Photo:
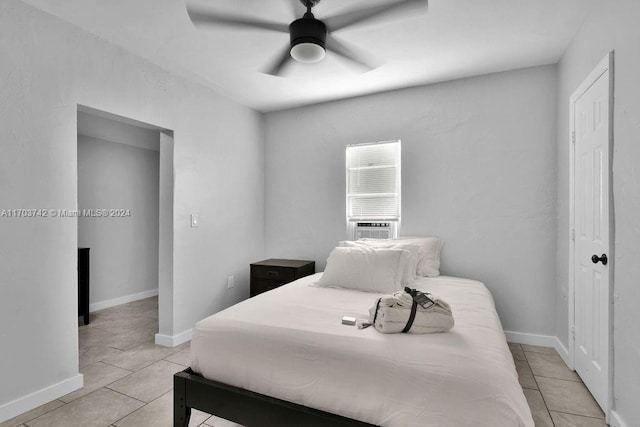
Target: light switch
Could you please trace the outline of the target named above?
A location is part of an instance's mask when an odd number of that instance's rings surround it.
[[[191,227],[193,228],[197,228],[199,225],[199,218],[198,214],[191,214]]]

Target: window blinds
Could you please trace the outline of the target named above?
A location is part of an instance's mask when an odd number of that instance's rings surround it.
[[[347,213],[347,220],[377,220],[398,221],[400,217],[401,195],[401,176],[400,172],[401,158],[400,140],[380,143],[351,145],[346,148]]]

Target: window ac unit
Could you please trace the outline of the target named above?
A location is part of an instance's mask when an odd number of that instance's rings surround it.
[[[381,239],[388,239],[397,237],[397,222],[393,221],[394,222],[349,222],[350,233],[349,234],[351,240],[356,240],[364,238]]]

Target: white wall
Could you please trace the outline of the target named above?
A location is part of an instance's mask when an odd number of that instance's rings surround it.
[[[120,143],[107,141],[88,136],[78,135],[78,207],[79,211],[104,209],[129,210],[130,216],[101,217],[79,216],[78,221],[78,247],[90,247],[90,304],[102,307],[111,301],[158,289],[159,221],[159,151],[140,148]],[[153,132],[159,144],[160,134]]]
[[[265,118],[265,225],[268,256],[315,260],[319,271],[323,270],[328,254],[337,242],[346,239],[344,150],[347,144],[394,139],[402,139],[402,235],[438,235],[445,239],[441,273],[483,280],[492,291],[505,329],[516,332],[555,335],[556,185],[556,66],[546,66],[477,77],[267,114]]]
[[[640,156],[640,83],[640,28],[637,21],[640,16],[640,3],[636,0],[616,0],[608,2],[597,2],[559,64],[558,131],[558,246],[557,335],[564,344],[568,345],[568,278],[569,248],[568,244],[569,208],[569,97],[601,59],[611,50],[615,50],[614,97],[613,197],[614,201],[615,235],[613,268],[615,277],[614,286],[614,408],[618,417],[629,427],[640,425],[640,328],[640,312],[637,307],[640,302],[640,170],[638,163]]]
[[[205,88],[168,73],[142,59],[17,0],[0,0],[0,205],[0,209],[20,208],[75,209],[77,202],[77,140],[76,117],[78,104],[117,114],[174,131],[174,208],[173,319],[159,331],[171,337],[191,328],[196,321],[248,296],[248,264],[264,256],[263,227],[263,147],[260,115]],[[24,219],[0,218],[0,345],[0,420],[56,397],[79,384],[76,288],[77,220],[73,218],[42,218]],[[190,228],[189,213],[200,213],[201,225],[196,229]],[[226,275],[235,273],[237,286],[231,290],[226,290]]]

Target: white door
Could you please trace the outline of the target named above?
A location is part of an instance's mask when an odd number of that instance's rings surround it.
[[[572,98],[573,118],[573,135],[575,143],[574,160],[574,224],[575,230],[574,273],[574,316],[575,328],[574,359],[575,369],[604,411],[608,414],[609,398],[609,386],[610,278],[611,261],[608,257],[610,252],[609,184],[610,118],[610,70],[608,65],[605,70],[597,69]]]

